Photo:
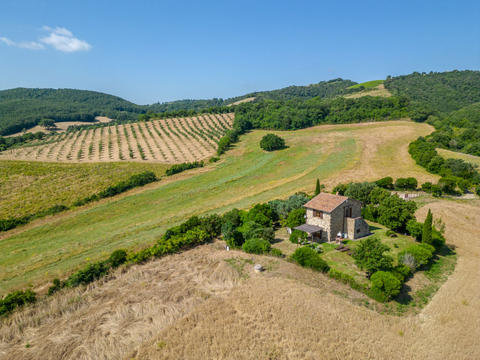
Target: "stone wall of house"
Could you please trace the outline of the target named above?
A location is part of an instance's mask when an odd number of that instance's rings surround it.
[[[322,241],[333,241],[336,237],[338,233],[346,233],[349,238],[354,239],[353,235],[356,230],[352,230],[352,236],[351,238],[348,229],[348,219],[359,218],[361,217],[361,203],[353,199],[348,199],[345,203],[333,210],[331,213],[323,212],[323,218],[315,217],[314,218],[312,209],[306,209],[306,223],[312,225],[318,226],[325,230],[322,233]],[[345,218],[345,207],[352,207],[352,218]],[[368,224],[367,226],[367,232],[368,230]]]
[[[365,221],[364,219],[360,217],[355,217],[357,218],[347,218],[347,237],[350,239],[355,239],[360,238],[369,234],[369,226]]]
[[[311,209],[306,209],[306,222],[307,224],[321,227],[323,229],[322,234],[321,241],[329,241],[329,239],[328,235],[330,232],[330,223],[331,215],[328,213],[323,212],[323,218],[313,216],[313,210]]]

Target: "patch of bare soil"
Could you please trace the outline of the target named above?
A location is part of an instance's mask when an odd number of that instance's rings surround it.
[[[232,103],[227,105],[228,106],[238,105],[238,104],[254,101],[255,99],[255,97],[248,97],[250,98],[246,98]]]
[[[379,85],[373,88],[369,89],[362,90],[362,91],[350,94],[343,96],[346,98],[359,98],[365,96],[372,96],[389,97],[393,95],[385,88],[384,84],[379,84]]]

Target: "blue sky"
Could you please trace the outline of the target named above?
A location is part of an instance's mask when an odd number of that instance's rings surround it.
[[[442,71],[456,69],[480,69],[480,1],[261,1],[140,1],[2,0],[0,6],[0,89],[19,87],[41,87],[90,89],[114,94],[140,104],[188,98],[231,97],[253,91],[278,88],[290,85],[303,85],[338,77],[350,79],[358,82],[419,71]]]

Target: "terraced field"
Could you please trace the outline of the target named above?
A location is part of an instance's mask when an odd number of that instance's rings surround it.
[[[233,113],[229,114],[211,114],[195,117],[156,120],[88,129],[84,129],[73,132],[57,134],[51,137],[45,142],[30,145],[0,153],[0,159],[69,162],[143,161],[170,163],[179,163],[206,159],[215,153],[218,141],[228,129],[232,128],[233,118]]]

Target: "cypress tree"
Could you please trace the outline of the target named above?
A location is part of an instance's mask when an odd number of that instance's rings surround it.
[[[432,244],[432,227],[433,217],[431,212],[429,208],[429,210],[423,226],[422,239],[422,243]]]
[[[319,194],[321,193],[319,192],[321,192],[319,179],[317,178],[316,184],[315,195],[315,196]]]

